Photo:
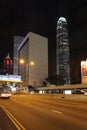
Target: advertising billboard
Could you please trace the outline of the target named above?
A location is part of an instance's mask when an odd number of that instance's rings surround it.
[[[81,75],[82,83],[87,83],[87,60],[85,61],[81,61]]]
[[[87,61],[82,61],[81,64],[81,72],[82,76],[87,76]]]

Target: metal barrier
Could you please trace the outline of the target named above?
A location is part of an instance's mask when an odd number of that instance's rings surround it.
[[[6,108],[2,105],[0,107],[0,130],[26,130],[17,120]]]

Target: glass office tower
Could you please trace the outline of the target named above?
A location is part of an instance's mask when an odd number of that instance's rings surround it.
[[[13,52],[13,73],[14,75],[18,75],[18,48],[21,43],[22,42],[24,37],[20,36],[14,36],[14,40],[13,43],[14,41]]]
[[[69,44],[68,35],[67,22],[65,18],[61,17],[60,17],[57,23],[57,28],[56,32],[57,30],[56,39],[57,40],[56,47],[56,61],[57,75],[59,75],[63,78],[65,86],[66,84],[70,84],[70,72],[69,57]]]

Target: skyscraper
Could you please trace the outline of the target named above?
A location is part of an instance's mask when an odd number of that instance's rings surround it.
[[[13,53],[14,51],[13,56],[13,74],[16,75],[18,74],[18,48],[22,41],[24,37],[20,36],[14,36],[14,46],[13,49],[14,49]]]
[[[56,39],[56,43],[57,41],[56,46],[56,63],[57,75],[59,75],[63,78],[64,82],[64,84],[70,84],[70,72],[69,57],[69,44],[68,35],[67,22],[65,18],[61,17],[60,17],[57,23],[57,28],[56,32],[57,30]]]

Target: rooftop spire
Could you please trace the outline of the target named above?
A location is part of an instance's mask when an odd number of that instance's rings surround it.
[[[9,53],[8,53],[5,59],[11,59],[9,55]]]

